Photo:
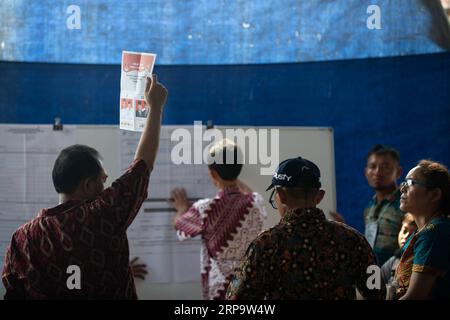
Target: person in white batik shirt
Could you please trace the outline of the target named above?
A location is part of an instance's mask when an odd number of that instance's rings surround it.
[[[243,183],[237,179],[242,169],[242,164],[237,161],[242,154],[238,146],[229,140],[225,139],[213,145],[209,152],[210,159],[224,159],[221,164],[214,161],[209,166],[209,175],[215,185],[219,190],[216,196],[211,199],[202,199],[190,205],[187,199],[185,190],[176,188],[171,192],[172,202],[178,213],[174,216],[174,226],[181,241],[201,235],[202,240],[201,253],[201,274],[203,294],[204,299],[215,300],[223,300],[230,280],[235,270],[240,264],[249,244],[255,239],[262,230],[266,214],[261,195],[252,191]],[[234,159],[233,163],[227,163],[225,159]]]

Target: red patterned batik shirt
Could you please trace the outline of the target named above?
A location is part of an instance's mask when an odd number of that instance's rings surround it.
[[[42,209],[36,218],[22,226],[14,233],[6,254],[2,279],[6,289],[5,299],[137,299],[134,281],[129,264],[129,248],[126,232],[147,196],[149,173],[145,161],[135,161],[125,173],[93,200],[85,201],[71,200],[50,209]],[[70,266],[78,266],[81,288],[74,288],[68,284],[73,270]]]
[[[222,190],[212,199],[205,199],[197,201],[190,209],[176,220],[175,225],[179,239],[184,240],[200,235],[202,239],[201,256],[201,273],[204,299],[224,299],[227,288],[235,268],[239,266],[248,246],[258,235],[262,231],[263,221],[266,215],[262,197],[257,193],[241,193],[237,187],[230,187]]]

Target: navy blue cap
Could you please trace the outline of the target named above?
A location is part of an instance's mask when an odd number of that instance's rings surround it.
[[[267,191],[277,186],[289,188],[321,188],[320,175],[320,170],[314,163],[301,157],[288,159],[280,163],[275,173],[272,178],[272,184],[265,190]]]

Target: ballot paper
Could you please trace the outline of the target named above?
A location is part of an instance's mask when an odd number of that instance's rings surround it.
[[[122,51],[121,78],[120,105],[120,129],[142,132],[144,127],[145,121],[149,112],[149,107],[145,102],[144,93],[146,85],[147,77],[151,77],[157,54]]]

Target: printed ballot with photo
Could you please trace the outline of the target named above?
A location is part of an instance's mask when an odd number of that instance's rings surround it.
[[[122,51],[121,78],[120,107],[120,129],[143,132],[145,121],[149,112],[149,106],[146,105],[144,95],[147,77],[151,77],[157,54]]]

